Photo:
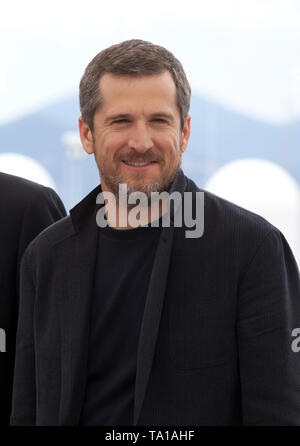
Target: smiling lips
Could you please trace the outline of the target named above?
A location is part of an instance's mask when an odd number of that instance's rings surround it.
[[[138,169],[138,170],[147,168],[157,163],[157,161],[153,161],[137,162],[132,161],[132,162],[127,161],[123,160],[121,161],[127,166],[131,168]]]

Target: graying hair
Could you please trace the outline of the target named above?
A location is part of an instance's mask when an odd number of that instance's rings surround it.
[[[109,47],[98,53],[87,66],[80,82],[79,91],[79,96],[81,115],[83,120],[88,124],[89,128],[93,131],[93,121],[94,115],[97,110],[102,104],[101,93],[99,90],[99,80],[104,73],[110,73],[118,75],[141,76],[148,75],[159,74],[167,70],[171,73],[176,87],[176,100],[180,115],[181,129],[183,128],[190,106],[191,89],[181,63],[176,59],[172,53],[163,47],[141,40],[131,39]]]

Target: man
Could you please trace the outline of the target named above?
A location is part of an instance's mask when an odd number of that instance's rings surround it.
[[[0,325],[2,337],[0,360],[0,425],[8,425],[11,411],[13,375],[19,294],[19,284],[20,262],[24,251],[28,244],[44,229],[57,220],[65,216],[65,209],[57,194],[51,189],[25,179],[0,172],[0,244],[1,248],[0,257]]]
[[[27,250],[22,265],[21,306],[18,332],[13,404],[11,423],[15,425],[219,425],[300,424],[300,398],[299,393],[300,357],[292,348],[292,330],[300,326],[300,299],[299,272],[292,253],[282,234],[264,219],[210,193],[204,192],[205,230],[198,238],[186,238],[186,224],[178,225],[177,217],[183,212],[197,214],[197,194],[204,193],[180,170],[181,158],[190,137],[190,88],[180,62],[166,49],[140,40],[129,40],[101,51],[88,65],[80,84],[81,115],[79,122],[81,141],[86,152],[94,154],[102,183],[71,211],[70,216],[43,232]],[[141,225],[130,224],[129,215],[134,209],[129,199],[142,193],[149,199],[156,192],[183,197],[182,206],[173,205],[167,213],[162,205],[154,216],[148,209]],[[171,225],[163,226],[163,219],[169,215]],[[102,225],[101,212],[109,225]],[[124,208],[129,216],[124,225]],[[128,208],[122,201],[125,195],[128,199]],[[109,204],[113,194],[115,206]]]

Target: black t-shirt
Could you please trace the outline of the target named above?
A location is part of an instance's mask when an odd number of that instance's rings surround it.
[[[91,317],[87,382],[85,398],[81,415],[81,425],[129,426],[133,424],[134,389],[135,385],[137,351],[140,330],[151,272],[157,245],[161,231],[161,227],[145,226],[127,230],[119,230],[108,227],[99,229],[98,255],[95,275]]]

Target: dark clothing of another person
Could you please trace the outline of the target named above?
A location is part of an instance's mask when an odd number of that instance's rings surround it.
[[[28,244],[45,228],[66,215],[64,207],[57,194],[51,189],[25,179],[0,172],[0,327],[5,333],[5,351],[0,352],[0,425],[8,425],[11,409],[12,388],[18,308],[19,294],[19,275],[21,258]]]

